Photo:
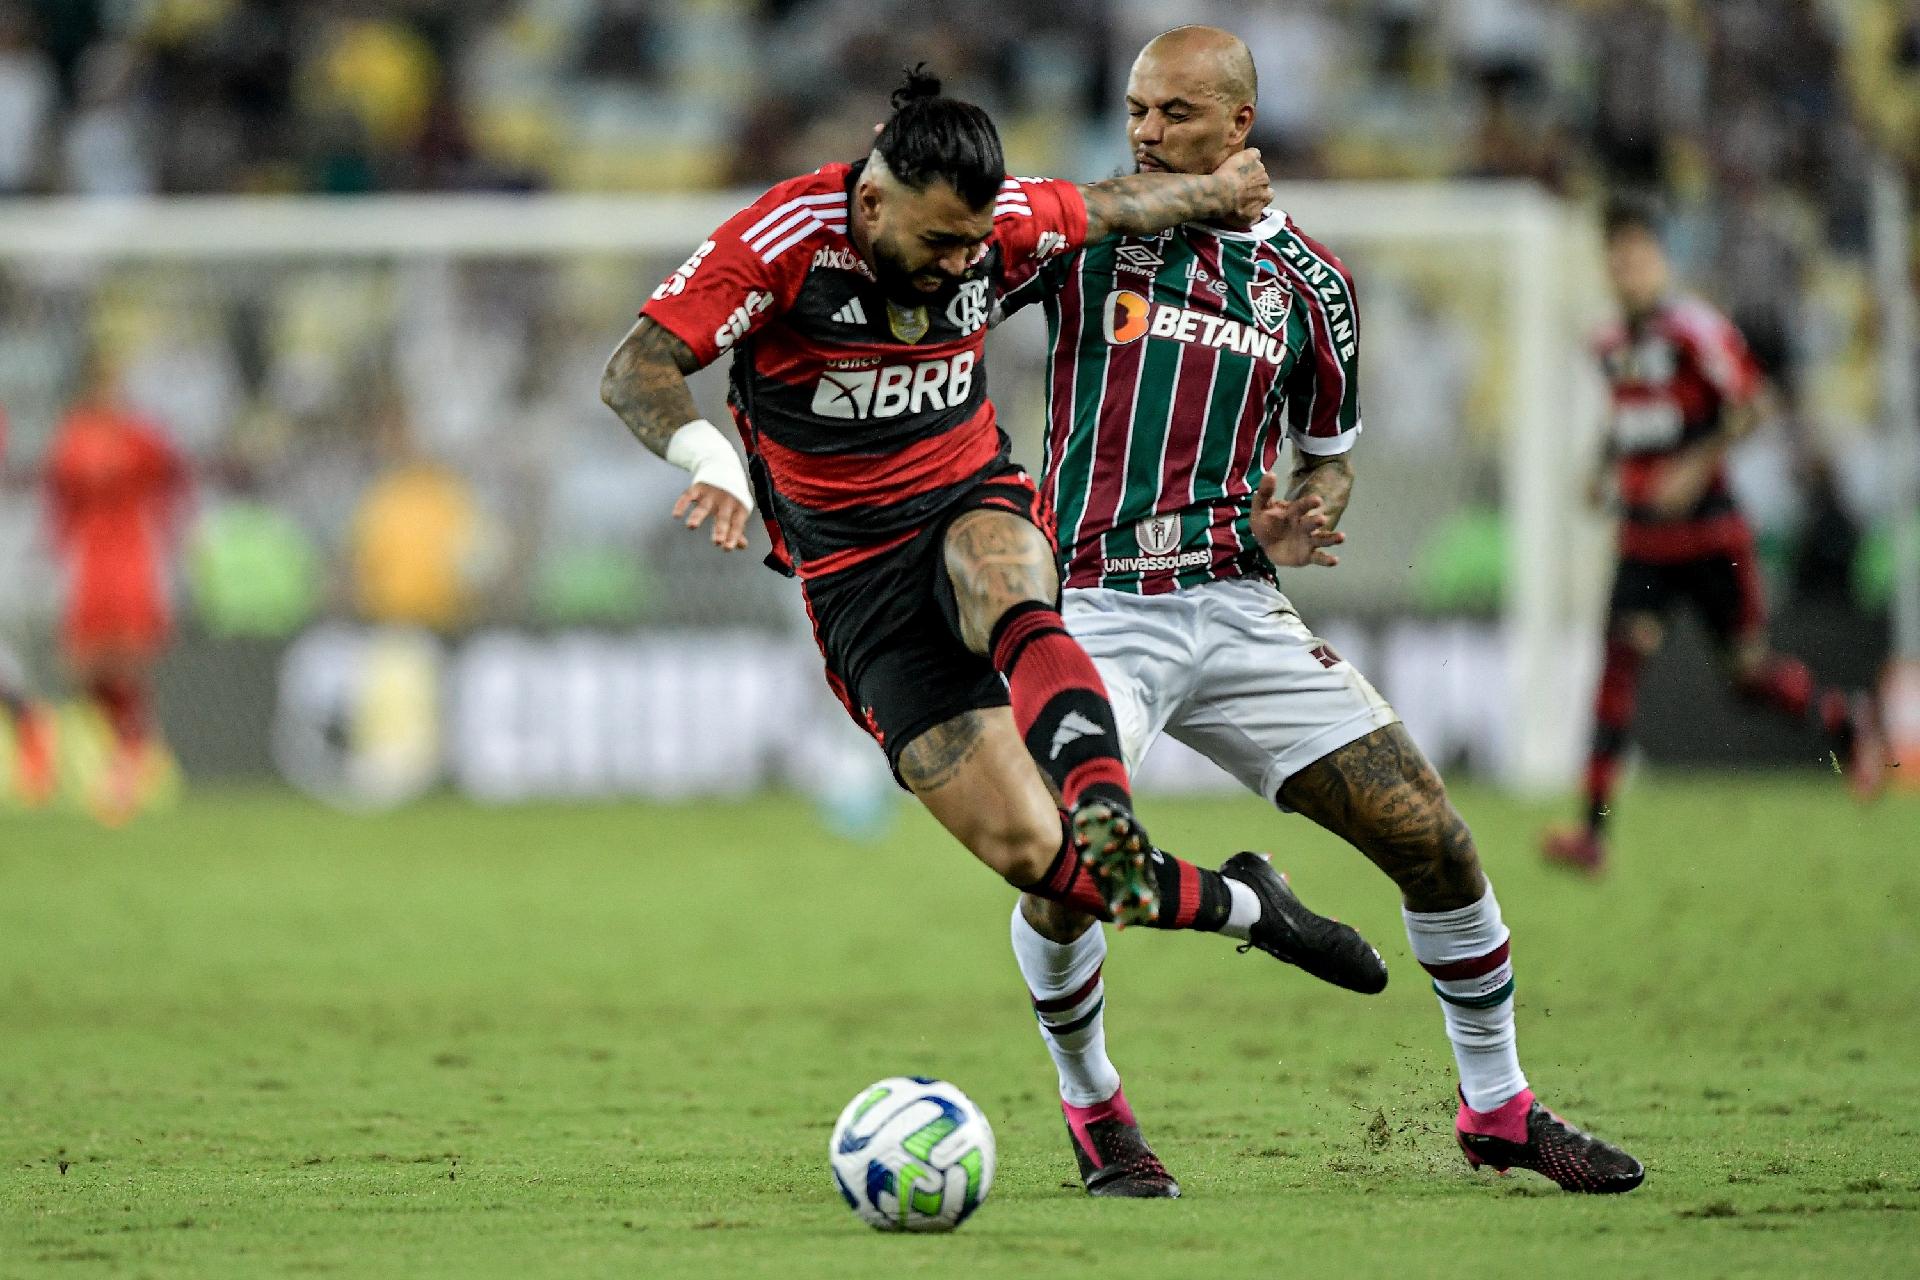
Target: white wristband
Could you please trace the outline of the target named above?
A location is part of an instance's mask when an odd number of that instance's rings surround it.
[[[704,419],[696,419],[683,425],[670,437],[665,455],[666,460],[688,471],[693,483],[708,485],[721,490],[741,501],[751,513],[754,505],[749,482],[739,458],[728,441],[712,423]]]

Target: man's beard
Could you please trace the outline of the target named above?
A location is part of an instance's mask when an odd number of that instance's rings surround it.
[[[932,292],[923,291],[915,285],[912,274],[882,247],[876,244],[872,263],[876,284],[889,301],[904,307],[935,307],[950,302],[963,278],[945,278],[940,288]]]

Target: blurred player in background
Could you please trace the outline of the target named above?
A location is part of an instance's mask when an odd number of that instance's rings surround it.
[[[13,790],[26,807],[40,807],[50,798],[54,785],[52,729],[49,713],[30,699],[24,667],[10,649],[0,643],[0,717],[4,717],[12,745]],[[0,488],[10,487],[14,478],[8,470],[8,420],[4,407],[0,407]]]
[[[1457,1138],[1471,1163],[1536,1169],[1570,1191],[1619,1192],[1639,1185],[1643,1170],[1628,1154],[1576,1130],[1537,1102],[1517,1059],[1509,935],[1470,834],[1418,746],[1365,678],[1311,633],[1275,582],[1275,566],[1331,565],[1354,478],[1349,453],[1362,431],[1356,374],[1359,334],[1353,282],[1337,258],[1271,207],[1255,215],[1187,223],[1163,235],[1134,235],[1054,259],[1005,304],[1044,301],[1051,336],[1045,491],[1058,516],[1068,625],[1093,658],[1113,699],[1126,760],[1137,764],[1162,730],[1207,756],[1263,798],[1306,816],[1355,845],[1399,885],[1411,949],[1432,976],[1460,1074]],[[1012,918],[1013,947],[1059,1075],[1063,1107],[1085,1188],[1094,1195],[1175,1196],[1179,1188],[1143,1139],[1104,1044],[1104,931],[1072,905],[1024,895]],[[1128,138],[1139,172],[1211,172],[1244,146],[1255,119],[1256,69],[1245,43],[1219,28],[1191,26],[1164,33],[1140,52],[1127,83]],[[1283,498],[1273,469],[1288,438],[1296,461]]]
[[[172,632],[166,580],[187,498],[188,480],[183,461],[161,429],[123,404],[110,366],[96,360],[82,395],[60,424],[46,456],[45,479],[52,532],[66,574],[61,644],[72,673],[108,723],[112,743],[108,768],[92,799],[99,817],[112,824],[127,820],[159,783],[168,766],[157,732],[152,707],[152,671]]]
[[[1250,855],[1213,872],[1152,849],[1135,815],[1114,716],[1096,669],[1062,624],[1049,517],[997,423],[979,360],[992,306],[1048,259],[1111,235],[1149,233],[1193,218],[1256,215],[1271,192],[1255,152],[1227,158],[1216,173],[1138,175],[1090,185],[1007,178],[998,133],[980,108],[941,96],[937,79],[912,72],[867,158],[782,183],[718,228],[652,297],[607,366],[601,395],[643,443],[693,476],[673,511],[694,529],[710,518],[717,547],[745,547],[745,521],[757,497],[773,542],[772,566],[799,578],[833,689],[886,752],[899,780],[978,858],[1014,885],[1118,921],[1227,933],[1341,985],[1373,991],[1385,986],[1384,963],[1353,929],[1308,913],[1268,864]],[[685,376],[732,351],[730,407],[753,462],[752,489],[730,444],[697,413]]]
[[[1638,201],[1621,200],[1608,207],[1604,223],[1607,274],[1623,318],[1600,335],[1596,349],[1612,395],[1601,468],[1590,489],[1597,505],[1611,497],[1619,513],[1617,570],[1609,602],[1603,667],[1595,704],[1595,727],[1586,775],[1585,823],[1547,834],[1543,851],[1553,862],[1595,872],[1606,858],[1605,829],[1631,724],[1643,665],[1661,646],[1668,617],[1676,603],[1692,606],[1707,629],[1740,699],[1799,723],[1813,715],[1860,796],[1872,796],[1884,783],[1883,755],[1872,698],[1818,685],[1804,661],[1771,648],[1753,535],[1735,501],[1725,465],[1729,447],[1779,410],[1741,333],[1711,305],[1676,290],[1654,210]]]

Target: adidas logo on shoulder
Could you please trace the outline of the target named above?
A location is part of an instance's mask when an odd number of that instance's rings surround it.
[[[849,325],[866,325],[868,321],[860,300],[856,298],[850,300],[833,314],[831,318],[834,322]]]

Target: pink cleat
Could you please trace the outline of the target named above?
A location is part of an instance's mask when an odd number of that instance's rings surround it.
[[[1550,1179],[1565,1191],[1598,1194],[1622,1193],[1638,1187],[1645,1177],[1644,1166],[1625,1151],[1575,1128],[1539,1103],[1529,1088],[1489,1112],[1476,1112],[1462,1100],[1456,1119],[1456,1135],[1465,1157],[1473,1168],[1487,1166],[1502,1174],[1513,1168],[1530,1169]]]
[[[1542,854],[1549,863],[1594,876],[1599,875],[1604,868],[1607,852],[1604,839],[1588,828],[1566,828],[1549,832],[1542,840]]]
[[[1061,1101],[1084,1187],[1089,1195],[1100,1197],[1148,1198],[1178,1198],[1180,1187],[1146,1143],[1123,1092],[1118,1089],[1110,1099],[1085,1107]]]

